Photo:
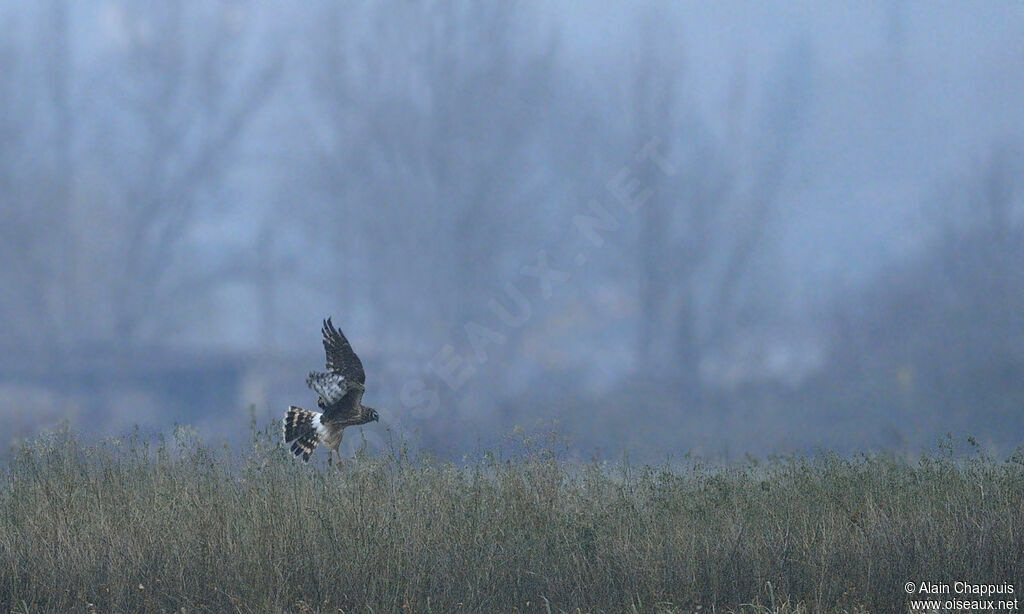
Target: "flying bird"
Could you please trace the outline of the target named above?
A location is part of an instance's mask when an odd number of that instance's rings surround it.
[[[326,354],[326,372],[311,372],[306,380],[307,386],[318,394],[317,403],[322,412],[316,412],[290,405],[284,419],[284,438],[286,443],[291,443],[291,453],[307,462],[318,444],[322,442],[329,448],[328,464],[332,464],[333,454],[339,453],[344,427],[380,420],[377,411],[361,403],[365,387],[365,375],[362,364],[343,333],[335,328],[329,316],[322,325],[323,344]]]

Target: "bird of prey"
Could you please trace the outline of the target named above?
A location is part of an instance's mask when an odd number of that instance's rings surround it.
[[[288,407],[284,420],[284,438],[286,443],[291,443],[291,450],[294,455],[307,462],[318,444],[322,441],[329,449],[328,464],[332,463],[334,452],[338,454],[344,428],[379,420],[377,410],[362,404],[362,397],[365,390],[365,375],[362,364],[342,332],[336,329],[328,316],[322,327],[323,343],[326,353],[326,373],[310,372],[306,382],[308,387],[318,394],[317,403],[322,412],[316,412],[293,406]]]

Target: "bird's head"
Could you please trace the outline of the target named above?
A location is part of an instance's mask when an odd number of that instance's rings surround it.
[[[379,421],[379,416],[377,411],[373,408],[367,406],[369,421]]]

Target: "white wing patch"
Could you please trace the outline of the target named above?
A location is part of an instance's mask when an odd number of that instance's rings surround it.
[[[318,412],[311,412],[314,414],[313,423],[320,440],[322,441],[326,441],[328,433],[327,427],[323,424],[322,419],[322,413]]]
[[[308,387],[314,391],[324,400],[327,405],[331,405],[339,401],[347,392],[348,386],[344,376],[336,373],[323,373],[311,372],[307,378],[306,382]]]

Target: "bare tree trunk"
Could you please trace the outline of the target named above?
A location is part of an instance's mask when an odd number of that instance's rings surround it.
[[[677,316],[676,333],[673,345],[673,360],[676,378],[675,394],[680,395],[682,406],[703,404],[702,384],[699,372],[702,349],[696,326],[698,320],[694,294],[684,289]]]
[[[49,31],[52,42],[48,63],[51,103],[55,122],[53,139],[54,169],[52,180],[53,197],[58,212],[54,221],[59,225],[61,238],[57,247],[60,253],[59,276],[56,311],[53,315],[53,329],[63,333],[52,335],[54,349],[64,355],[76,341],[71,332],[81,328],[73,312],[76,301],[76,275],[77,257],[75,245],[74,222],[75,218],[72,190],[74,172],[71,151],[73,141],[74,119],[71,109],[70,96],[70,50],[68,5],[66,0],[51,0]]]

